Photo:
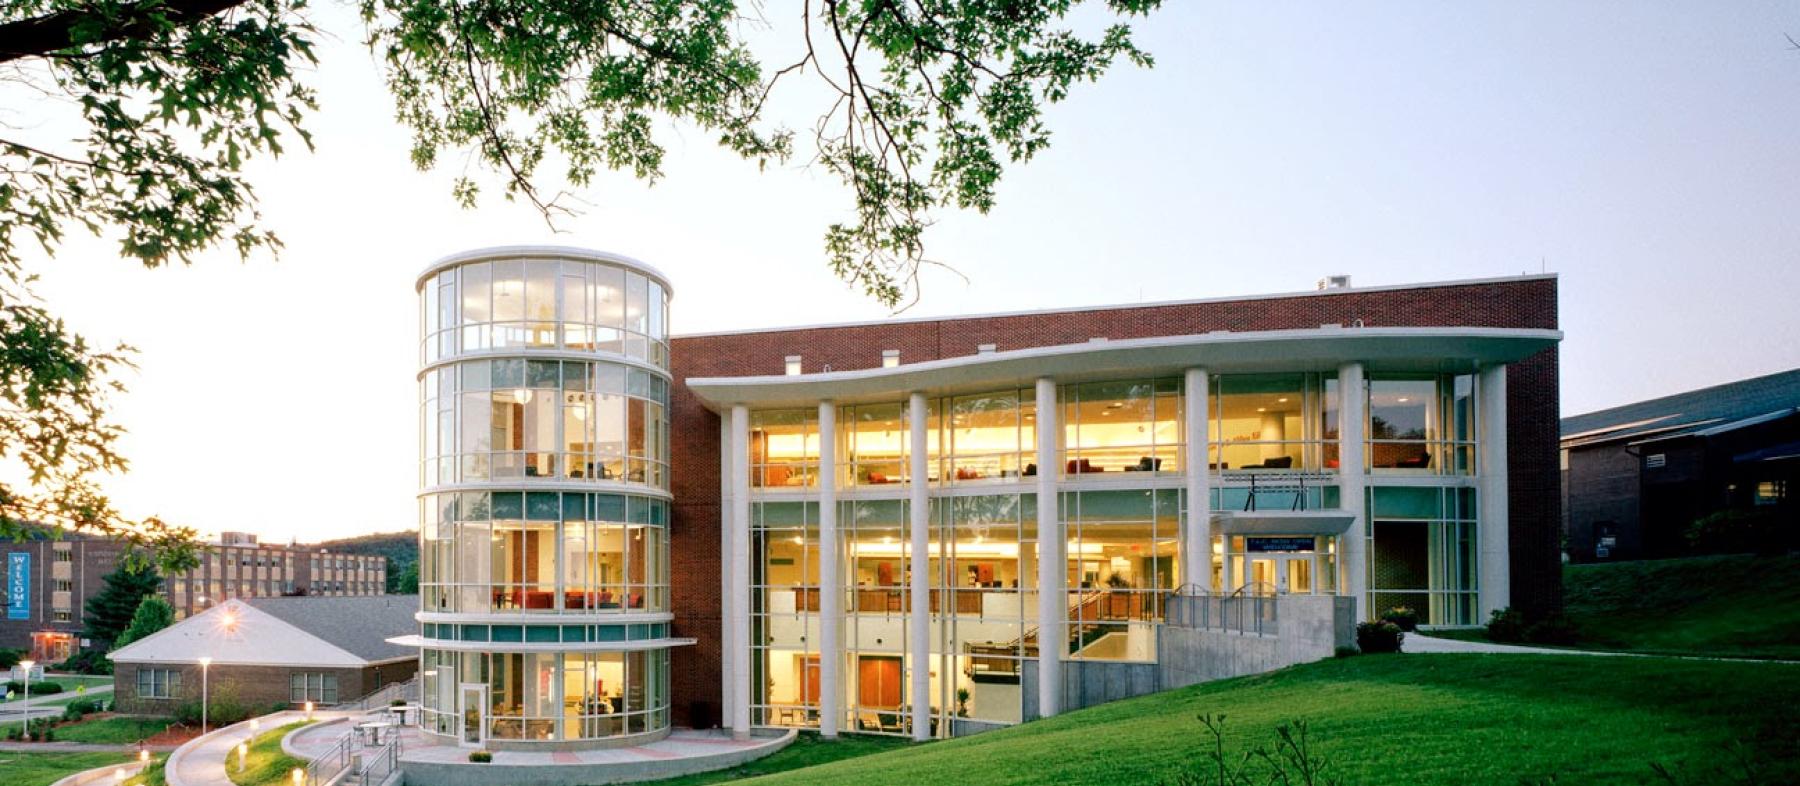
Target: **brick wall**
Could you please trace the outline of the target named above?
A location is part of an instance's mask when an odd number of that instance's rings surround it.
[[[261,715],[276,704],[289,705],[291,677],[295,672],[337,674],[339,701],[345,702],[360,698],[381,686],[410,679],[417,670],[417,659],[409,659],[359,668],[305,668],[266,666],[213,665],[209,670],[207,690],[214,703],[222,696],[230,696],[251,709],[253,715]],[[169,716],[180,703],[199,699],[202,691],[201,670],[197,665],[173,665],[120,663],[115,666],[114,699],[120,712]],[[180,695],[170,698],[140,698],[137,694],[137,673],[140,668],[171,668],[182,672]]]
[[[1389,290],[1346,290],[1320,294],[982,317],[900,321],[878,324],[674,338],[671,369],[677,382],[672,401],[673,516],[671,537],[676,635],[694,637],[699,644],[675,651],[672,691],[676,723],[688,723],[691,710],[716,723],[720,700],[719,417],[704,408],[683,382],[694,377],[782,374],[786,355],[800,354],[809,374],[828,365],[837,371],[879,367],[883,350],[900,349],[902,364],[974,354],[980,344],[995,344],[999,350],[1080,343],[1095,337],[1118,339],[1197,334],[1218,330],[1246,331],[1314,328],[1327,323],[1388,327],[1472,326],[1511,328],[1557,328],[1557,281],[1547,276]],[[1555,348],[1510,367],[1508,376],[1513,604],[1536,611],[1560,605],[1559,363]]]

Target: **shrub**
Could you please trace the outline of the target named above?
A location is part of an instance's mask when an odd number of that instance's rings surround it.
[[[407,701],[404,699],[394,699],[390,701],[390,706],[395,707],[403,706],[407,704]]]
[[[468,760],[472,763],[492,763],[493,756],[491,752],[484,750],[471,751],[468,755]]]
[[[102,712],[105,708],[104,700],[93,698],[80,698],[72,701],[65,707],[64,718],[71,721],[80,720],[83,715],[91,713]]]
[[[4,648],[0,648],[0,669],[9,670],[17,666],[19,662],[24,658],[25,651],[20,649]]]
[[[66,660],[56,665],[56,669],[60,671],[91,675],[109,675],[113,673],[113,664],[103,651],[98,649],[86,649],[78,652]]]
[[[1398,625],[1385,621],[1359,623],[1356,630],[1356,638],[1358,646],[1363,653],[1390,653],[1399,652],[1405,634]]]
[[[1360,654],[1360,650],[1353,646],[1340,646],[1335,648],[1334,655],[1337,658],[1342,658],[1351,657]]]
[[[48,695],[60,693],[65,689],[60,683],[45,681],[32,681],[30,685],[30,691],[33,696]],[[6,690],[9,690],[15,694],[22,695],[25,688],[24,680],[11,680],[5,683]]]
[[[1701,554],[1733,554],[1740,553],[1781,554],[1794,545],[1791,528],[1783,528],[1773,512],[1739,509],[1726,509],[1708,515],[1695,521],[1684,534],[1691,551]]]
[[[238,723],[251,717],[252,709],[237,698],[235,690],[228,685],[213,690],[210,695],[205,719],[209,726],[218,727]],[[197,699],[181,703],[175,708],[174,717],[179,724],[190,726],[199,726],[202,720],[201,703]],[[282,703],[281,708],[285,709],[286,705]]]
[[[1487,625],[1488,638],[1492,641],[1506,643],[1519,643],[1524,641],[1527,624],[1523,613],[1510,607],[1505,607],[1494,611]]]
[[[1417,628],[1419,617],[1417,611],[1409,607],[1393,607],[1382,614],[1380,619],[1394,624],[1406,632],[1414,632]]]

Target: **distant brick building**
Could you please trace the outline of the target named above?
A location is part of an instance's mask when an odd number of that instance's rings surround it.
[[[0,647],[28,649],[34,659],[47,663],[61,662],[80,647],[85,603],[104,586],[104,577],[115,570],[126,545],[109,539],[81,534],[68,534],[59,539],[39,538],[21,542],[0,542],[0,556],[8,573],[0,593],[8,612],[0,620]],[[386,583],[385,557],[324,552],[301,545],[281,546],[258,544],[253,534],[226,532],[218,543],[207,544],[195,569],[165,578],[161,595],[174,606],[178,620],[225,599],[297,595],[351,596],[384,594]]]
[[[1687,552],[1686,532],[1697,519],[1730,508],[1782,516],[1790,523],[1800,522],[1796,496],[1800,483],[1800,369],[1783,372],[1624,405],[1563,419],[1561,442],[1565,492],[1564,519],[1569,559],[1578,562],[1674,557]]]

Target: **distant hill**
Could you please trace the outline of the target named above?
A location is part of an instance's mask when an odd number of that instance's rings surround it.
[[[406,589],[416,593],[416,572],[418,559],[417,530],[406,530],[397,532],[379,533],[319,542],[316,546],[341,553],[385,556],[388,560],[387,591],[393,593]],[[405,588],[400,585],[408,575],[413,576],[413,588]]]

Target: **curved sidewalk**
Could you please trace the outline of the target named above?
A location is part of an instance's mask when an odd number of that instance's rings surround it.
[[[226,772],[226,758],[237,745],[253,736],[250,727],[251,721],[248,720],[215,730],[182,745],[171,754],[165,766],[165,777],[169,786],[233,786]],[[284,711],[255,718],[260,724],[258,734],[305,718],[305,713],[300,711]]]
[[[1800,665],[1800,661],[1757,658],[1738,658],[1696,655],[1683,655],[1553,647],[1537,647],[1434,637],[1423,633],[1415,632],[1407,634],[1402,643],[1402,651],[1408,653],[1460,653],[1570,655],[1652,658],[1755,664]]]

